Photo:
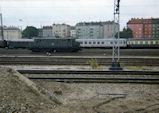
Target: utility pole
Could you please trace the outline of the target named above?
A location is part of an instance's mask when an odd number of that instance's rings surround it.
[[[118,70],[122,70],[122,67],[120,65],[120,46],[119,42],[120,36],[120,0],[114,0],[114,39],[115,39],[113,43],[112,54],[112,64],[109,69],[110,70],[115,70],[113,71]],[[117,38],[115,37],[116,33],[115,30],[116,32],[116,26],[118,26],[118,34],[117,32],[118,36]]]

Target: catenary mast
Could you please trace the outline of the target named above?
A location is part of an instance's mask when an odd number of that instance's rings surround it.
[[[114,32],[114,37],[115,41],[113,42],[112,55],[112,64],[110,68],[108,69],[113,70],[122,70],[122,68],[120,66],[120,48],[119,44],[120,34],[120,0],[114,0],[114,29],[117,29],[116,28],[117,25],[118,29],[117,38],[115,37],[116,33],[115,31],[117,30],[115,30],[114,30],[115,34]]]
[[[3,29],[3,22],[2,13],[0,13],[0,21],[1,33],[2,40],[4,40]]]

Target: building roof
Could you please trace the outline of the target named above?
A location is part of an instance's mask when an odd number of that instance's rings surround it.
[[[76,26],[91,25],[103,25],[110,24],[114,24],[114,21],[104,21],[102,22],[81,22],[76,24]]]
[[[43,29],[52,29],[52,26],[43,26]]]
[[[70,27],[71,26],[64,23],[62,24],[53,24],[53,26],[66,26]]]
[[[13,27],[15,26],[5,27],[7,26],[3,27],[5,31],[6,30],[21,30],[17,27]]]
[[[131,18],[133,19],[129,20],[127,24],[149,24],[158,23],[159,25],[159,18],[154,18],[146,19],[140,18],[142,19],[136,18]]]
[[[152,18],[152,23],[155,24],[159,24],[159,18]]]

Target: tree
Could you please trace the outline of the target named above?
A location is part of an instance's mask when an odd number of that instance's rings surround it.
[[[120,38],[133,38],[133,33],[131,29],[127,28],[128,29],[124,28],[123,27],[123,31],[120,32]],[[115,37],[119,36],[118,35],[118,33],[117,33]]]
[[[22,32],[22,38],[31,38],[37,36],[38,36],[38,29],[35,27],[31,26],[27,26]]]

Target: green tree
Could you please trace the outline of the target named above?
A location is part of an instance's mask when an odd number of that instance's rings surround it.
[[[133,38],[133,33],[131,29],[127,28],[128,29],[124,28],[123,27],[123,31],[120,32],[120,38]],[[118,33],[117,33],[115,37],[119,36],[118,35]]]
[[[37,36],[38,36],[38,29],[35,27],[31,26],[27,26],[22,32],[22,38],[31,38]]]

